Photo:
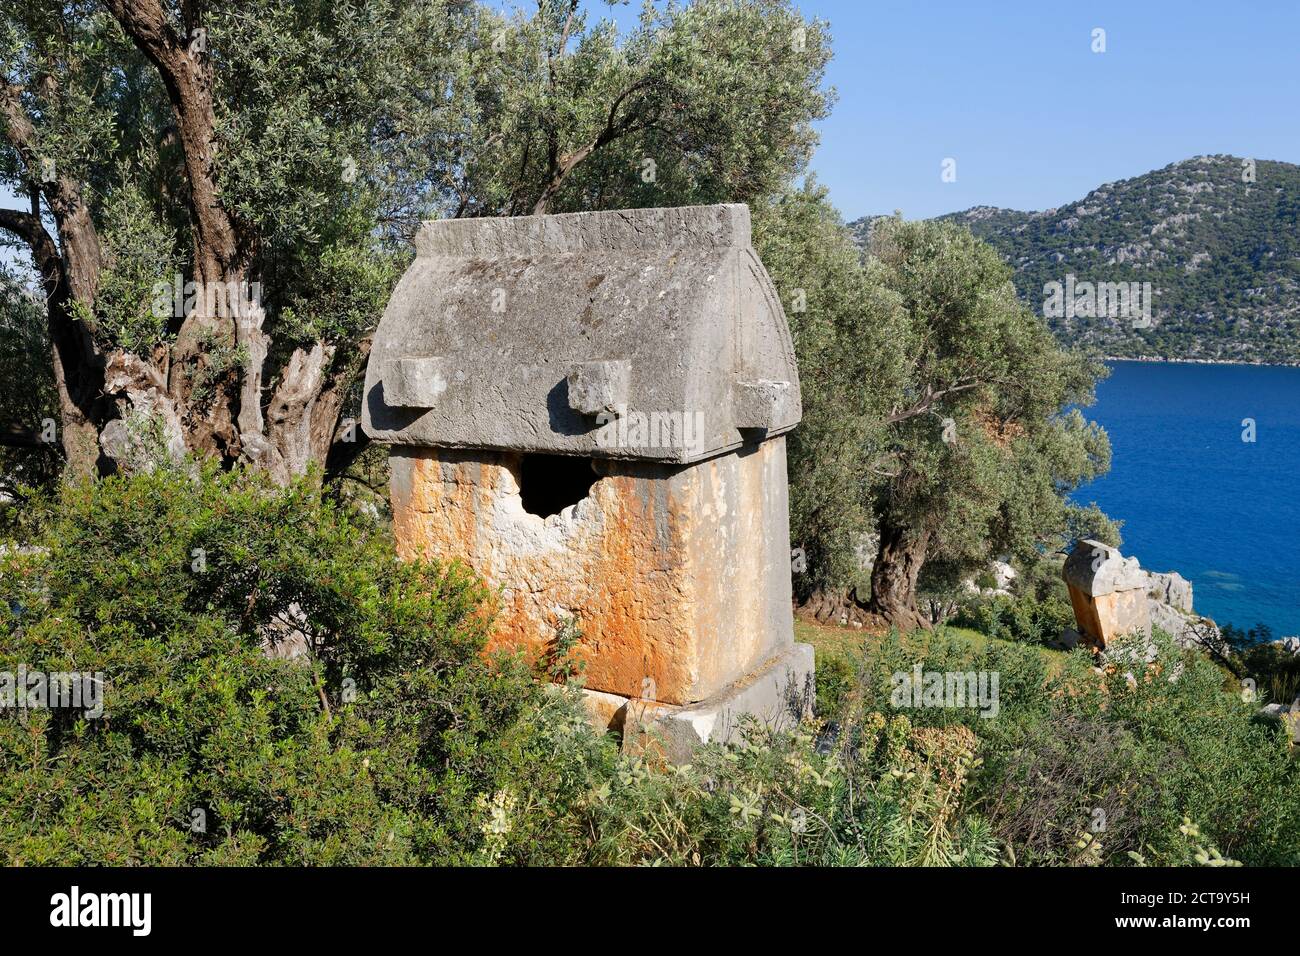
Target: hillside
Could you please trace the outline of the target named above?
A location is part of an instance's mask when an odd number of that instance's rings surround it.
[[[1045,285],[1074,277],[1076,283],[1151,282],[1152,305],[1149,323],[1142,318],[1048,314],[1048,322],[1061,339],[1111,356],[1283,363],[1300,363],[1300,166],[1282,162],[1257,161],[1254,184],[1243,182],[1243,159],[1218,155],[1192,158],[1129,180],[1102,185],[1077,202],[1036,213],[980,206],[943,217],[959,222],[996,247],[1013,266],[1018,293],[1039,315],[1063,310],[1045,309]],[[849,224],[859,242],[865,243],[873,216]]]

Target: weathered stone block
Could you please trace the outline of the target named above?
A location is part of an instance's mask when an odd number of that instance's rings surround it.
[[[814,654],[811,645],[794,644],[786,652],[755,671],[721,690],[708,700],[684,707],[673,707],[647,701],[633,700],[628,702],[623,722],[623,751],[658,756],[671,762],[689,761],[692,750],[703,744],[732,742],[741,738],[750,718],[759,727],[786,731],[810,715],[814,696],[813,677]]]
[[[792,383],[784,381],[759,380],[737,382],[733,393],[735,404],[733,414],[738,428],[747,429],[777,430],[799,420],[801,412],[798,390]]]
[[[800,419],[799,382],[793,347],[781,303],[750,242],[749,210],[741,204],[716,206],[429,222],[417,234],[417,257],[395,289],[377,331],[367,372],[361,424],[379,442],[417,447],[478,448],[689,463],[738,449],[754,439],[739,430],[770,417],[768,436],[793,429]],[[597,388],[623,392],[622,372],[590,366],[627,362],[626,411],[702,420],[698,441],[608,444],[587,409],[607,406],[609,393],[576,399],[566,381],[575,370]],[[437,355],[444,387],[430,406],[405,392],[406,360]],[[747,397],[740,383],[788,382],[777,406],[766,412]],[[756,417],[737,421],[735,411]],[[389,368],[399,376],[390,387]]]
[[[391,405],[406,408],[433,408],[449,385],[443,360],[439,357],[403,357],[390,360],[386,365],[382,380],[385,401]]]
[[[605,692],[583,689],[584,702],[590,724],[597,732],[614,731],[622,733],[628,709],[629,698]]]
[[[1102,649],[1115,638],[1131,634],[1149,635],[1151,630],[1147,593],[1148,577],[1135,558],[1125,559],[1118,550],[1094,540],[1083,539],[1076,543],[1064,564],[1062,573],[1067,585],[1079,632],[1089,644]]]
[[[576,622],[594,719],[615,724],[636,707],[660,710],[679,741],[725,739],[743,712],[770,717],[778,683],[795,675],[808,685],[812,650],[793,644],[785,434],[801,416],[798,372],[781,302],[750,243],[748,208],[723,206],[427,222],[417,237],[417,258],[398,284],[374,338],[363,400],[363,429],[376,441],[392,444],[392,501],[399,554],[467,562],[495,590],[497,607],[490,649],[508,647],[539,655],[567,623]]]
[[[630,365],[625,361],[596,361],[577,364],[567,377],[569,407],[585,415],[618,414],[625,409],[628,401]]]

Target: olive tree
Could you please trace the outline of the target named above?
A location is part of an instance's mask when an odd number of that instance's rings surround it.
[[[1031,559],[1043,543],[1060,535],[1079,516],[1066,499],[1069,492],[1108,469],[1111,450],[1105,432],[1078,409],[1090,403],[1104,365],[1058,346],[1043,321],[1017,300],[1008,268],[995,251],[955,224],[936,221],[906,222],[897,216],[875,224],[866,265],[869,279],[898,296],[905,315],[898,343],[905,358],[900,389],[891,397],[872,500],[880,541],[872,570],[870,610],[891,623],[907,629],[929,623],[917,609],[918,580],[928,560],[973,568],[999,552]]]
[[[41,287],[61,421],[60,443],[71,472],[87,475],[129,465],[143,455],[196,453],[265,470],[282,483],[317,461],[330,471],[345,467],[364,443],[348,418],[373,329],[421,219],[732,201],[759,201],[802,172],[816,140],[810,124],[825,115],[831,98],[821,85],[830,45],[824,23],[804,19],[784,0],[709,0],[645,8],[636,26],[621,37],[610,21],[590,23],[576,0],[539,0],[534,11],[506,16],[484,5],[452,0],[8,0],[0,6],[0,181],[22,200],[21,208],[0,209],[0,232],[28,251]]]

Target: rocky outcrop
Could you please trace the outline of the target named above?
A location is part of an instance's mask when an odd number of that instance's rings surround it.
[[[1152,600],[1186,612],[1191,612],[1193,608],[1193,591],[1191,582],[1176,572],[1160,573],[1148,571],[1148,594]]]
[[[1012,565],[1004,560],[995,560],[992,564],[992,570],[998,590],[1009,591],[1012,584],[1018,576],[1018,573]]]
[[[1152,626],[1170,634],[1179,646],[1204,648],[1220,655],[1227,650],[1216,622],[1193,612],[1193,584],[1176,572],[1161,573],[1149,572],[1148,609]]]
[[[1150,572],[1143,570],[1135,557],[1125,558],[1118,550],[1092,540],[1079,540],[1064,564],[1063,575],[1069,588],[1079,632],[1087,643],[1102,649],[1117,637],[1138,633],[1149,634],[1155,629],[1168,633],[1180,646],[1201,648],[1221,656],[1227,652],[1220,630],[1213,621],[1194,612],[1192,583],[1177,572]]]
[[[994,587],[981,587],[974,576],[967,577],[961,583],[962,589],[971,594],[979,595],[983,597],[1012,596],[1011,586],[1018,576],[1016,569],[1007,561],[1003,559],[995,559],[988,564],[987,573],[993,578]]]

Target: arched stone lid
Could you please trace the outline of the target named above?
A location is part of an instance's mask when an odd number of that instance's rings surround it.
[[[742,204],[427,222],[416,237],[417,256],[395,290],[374,338],[365,384],[362,427],[376,441],[417,446],[497,449],[688,463],[790,430],[801,418],[798,375],[786,319],[771,281],[750,244],[749,210]]]
[[[1133,590],[1146,590],[1149,586],[1149,575],[1142,569],[1136,557],[1125,558],[1118,549],[1091,539],[1079,539],[1068,555],[1062,569],[1062,575],[1067,584],[1092,597]]]

